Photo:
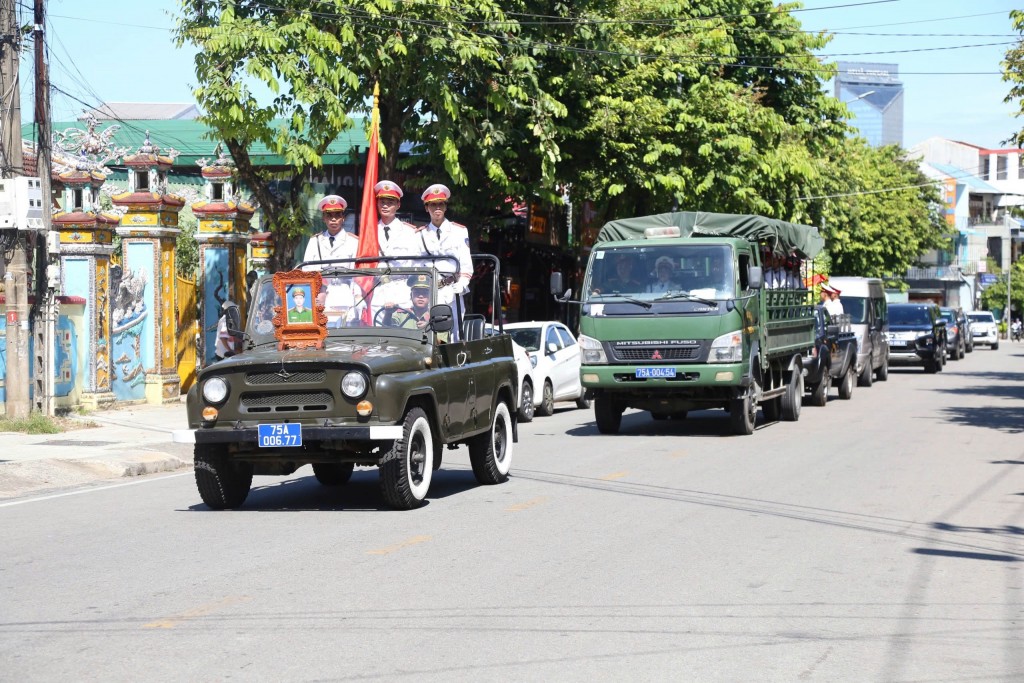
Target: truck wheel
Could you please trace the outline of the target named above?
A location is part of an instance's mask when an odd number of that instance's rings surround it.
[[[591,400],[585,397],[585,393],[582,393],[578,399],[576,399],[576,404],[577,408],[585,410],[591,408]]]
[[[801,369],[798,368],[791,373],[795,376],[787,387],[786,392],[782,398],[782,418],[786,421],[798,421],[800,416],[804,391],[803,377]]]
[[[766,422],[771,422],[779,421],[782,411],[782,397],[777,397],[761,403],[761,409]]]
[[[512,421],[506,404],[503,400],[498,402],[494,412],[490,431],[471,438],[468,442],[470,460],[475,477],[480,484],[488,485],[501,483],[507,480],[511,464],[513,444],[512,439]]]
[[[867,387],[871,387],[873,383],[874,375],[873,369],[869,358],[857,381],[858,386]]]
[[[246,498],[250,489],[253,475],[252,466],[246,463],[237,463],[229,460],[224,449],[220,446],[212,444],[196,444],[194,450],[194,468],[196,484],[202,500],[209,508],[216,510],[230,509],[240,507]]]
[[[518,413],[519,421],[525,423],[533,421],[535,407],[533,399],[533,390],[531,381],[525,381],[522,388],[520,406]]]
[[[379,466],[380,485],[383,497],[389,505],[397,509],[412,509],[421,505],[426,496],[430,486],[433,469],[432,465],[434,449],[430,425],[425,412],[420,407],[413,407],[406,412],[403,422],[403,436],[393,442],[392,446],[384,455]]]
[[[670,416],[668,413],[659,412],[651,411],[651,417],[657,421],[661,421],[668,420]]]
[[[888,358],[885,358],[882,365],[877,369],[876,379],[881,382],[887,381],[889,369],[888,364]]]
[[[325,486],[340,486],[348,483],[352,475],[354,468],[354,463],[315,463],[312,465],[315,478],[321,484]]]
[[[851,398],[856,381],[855,376],[855,369],[851,362],[851,364],[843,376],[838,387],[840,399],[847,400]]]
[[[827,378],[822,378],[820,381],[813,385],[810,395],[809,400],[810,405],[819,407],[823,407],[827,405],[828,390],[830,382]],[[825,371],[827,374],[827,369]]]
[[[756,421],[756,413],[757,405],[753,398],[748,395],[741,398],[731,399],[729,405],[730,419],[732,432],[737,435],[750,435],[753,433]]]
[[[999,346],[999,343],[997,339],[990,347],[992,351],[998,350]]]
[[[596,422],[600,433],[605,434],[617,434],[620,427],[622,414],[624,410],[623,406],[617,401],[605,396],[599,396],[594,399],[594,405]]]
[[[536,414],[542,416],[549,416],[553,414],[554,410],[553,388],[550,381],[546,380],[543,387],[542,400],[541,404],[536,409]]]

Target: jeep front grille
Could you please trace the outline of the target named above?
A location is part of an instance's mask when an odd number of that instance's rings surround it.
[[[326,372],[322,370],[301,371],[291,372],[274,371],[252,372],[246,374],[245,380],[247,385],[269,385],[288,384],[321,383],[326,380]]]
[[[257,393],[251,392],[242,394],[240,398],[240,413],[268,413],[330,411],[334,405],[334,398],[330,392],[322,391],[313,392],[275,393]]]

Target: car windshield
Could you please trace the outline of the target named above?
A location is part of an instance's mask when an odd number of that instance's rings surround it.
[[[322,271],[322,286],[316,302],[303,303],[306,310],[322,304],[328,333],[335,329],[348,328],[394,328],[412,330],[423,328],[429,310],[434,301],[433,271],[412,268],[368,269],[357,271],[347,268]],[[275,331],[275,316],[279,316],[278,325],[286,325],[289,321],[298,320],[302,311],[296,311],[294,300],[288,300],[287,313],[281,310],[282,301],[279,287],[275,287],[273,276],[266,276],[258,282],[247,327],[249,334],[255,337],[273,336]]]
[[[951,311],[942,311],[941,314],[942,318],[948,322],[955,323],[955,319],[956,317],[954,312],[950,310]]]
[[[540,347],[540,338],[541,332],[540,328],[517,328],[508,330],[508,331],[514,342],[525,348],[529,352],[537,351]]]
[[[931,321],[929,316],[928,309],[923,307],[893,307],[889,309],[890,319],[889,321],[891,325],[906,325],[921,324],[930,325]]]
[[[840,300],[843,306],[843,312],[850,316],[850,320],[852,324],[863,324],[867,322],[867,299],[862,297],[853,297],[841,296]]]
[[[584,299],[592,301],[627,298],[650,303],[669,294],[687,294],[693,297],[707,299],[729,298],[736,295],[736,278],[732,248],[726,245],[705,245],[681,244],[600,249],[594,255],[584,286]]]
[[[994,318],[991,313],[969,313],[968,318],[973,322],[994,322]]]

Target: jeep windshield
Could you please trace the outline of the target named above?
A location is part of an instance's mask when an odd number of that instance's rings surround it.
[[[595,251],[584,286],[583,301],[590,303],[630,302],[645,308],[664,302],[678,302],[691,300],[704,306],[716,304],[715,300],[733,298],[737,289],[732,250],[728,245],[712,244],[673,244],[613,247]]]
[[[359,334],[379,334],[383,332],[421,336],[436,296],[434,269],[405,267],[373,268],[332,267],[321,271],[322,287],[313,306],[322,306],[327,319],[328,336]],[[253,343],[260,344],[276,341],[274,317],[286,315],[293,309],[291,301],[287,312],[282,311],[280,293],[275,287],[272,275],[266,275],[257,282],[245,330]]]

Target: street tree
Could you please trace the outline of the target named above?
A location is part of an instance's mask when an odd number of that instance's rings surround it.
[[[306,180],[338,133],[355,124],[350,115],[368,114],[374,83],[380,83],[381,177],[393,175],[403,141],[436,148],[448,176],[461,185],[469,182],[464,156],[473,154],[475,167],[483,169],[484,178],[473,178],[500,187],[512,179],[503,167],[510,150],[501,143],[515,111],[531,122],[531,134],[522,142],[536,147],[539,156],[548,160],[542,174],[552,179],[558,152],[552,122],[565,110],[538,87],[533,58],[514,38],[519,24],[507,18],[498,1],[411,3],[388,0],[279,0],[274,3],[241,3],[230,0],[183,0],[176,33],[179,44],[197,45],[195,96],[204,113],[202,118],[225,144],[236,164],[242,181],[254,195],[277,244],[274,268],[291,265],[297,239],[310,225],[305,210]],[[271,170],[254,164],[250,152],[254,145],[264,146],[284,159],[284,169]],[[479,107],[481,92],[487,108]]]
[[[827,169],[827,198],[822,199],[823,234],[832,264],[832,274],[872,277],[900,276],[928,250],[947,247],[949,229],[945,224],[937,186],[922,174],[916,163],[905,159],[898,146],[872,147],[862,138],[852,138],[845,143],[843,155]]]
[[[1004,311],[1007,303],[1007,284],[1005,274],[996,267],[995,272],[1000,278],[983,290],[981,300],[983,309]],[[1017,318],[1021,316],[1021,311],[1024,311],[1024,259],[1019,259],[1013,264],[1010,278],[1011,306]],[[1004,313],[1003,320],[1007,318]]]
[[[1024,10],[1011,10],[1009,17],[1014,30],[1018,32],[1021,36],[1013,46],[1007,50],[1005,57],[1001,64],[1003,71],[1003,80],[1011,84],[1010,90],[1004,101],[1017,106],[1018,108],[1014,115],[1018,118],[1024,116]],[[1019,147],[1024,146],[1024,127],[1010,138],[1009,142]]]

